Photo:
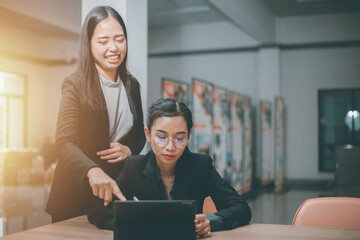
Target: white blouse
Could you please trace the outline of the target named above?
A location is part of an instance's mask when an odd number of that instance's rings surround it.
[[[104,95],[108,113],[109,121],[109,132],[110,142],[118,141],[123,137],[129,132],[133,125],[133,115],[131,111],[126,90],[119,76],[118,77],[116,82],[109,81],[100,75],[99,76],[102,90]]]

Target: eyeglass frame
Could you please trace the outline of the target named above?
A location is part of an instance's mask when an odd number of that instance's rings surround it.
[[[165,136],[161,136],[155,135],[152,139],[154,143],[157,147],[164,148],[169,144],[170,140],[172,140],[174,145],[176,149],[185,149],[188,144],[190,141],[190,139],[186,137],[181,137],[187,139],[186,145],[182,148],[177,147],[175,141],[176,138],[169,137]],[[156,144],[155,139],[157,137],[166,137],[168,139],[167,143],[163,146],[158,146],[160,145]]]

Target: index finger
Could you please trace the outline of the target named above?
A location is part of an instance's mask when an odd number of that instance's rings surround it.
[[[125,201],[127,200],[120,190],[116,184],[113,189],[113,194],[118,197],[121,201]]]
[[[117,151],[111,148],[109,149],[108,149],[101,151],[97,152],[97,155],[102,155],[100,156],[112,154],[116,152]]]

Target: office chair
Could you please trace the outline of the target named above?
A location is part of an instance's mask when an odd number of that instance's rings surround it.
[[[309,199],[305,200],[302,204],[298,209],[294,217],[292,224],[298,226],[314,226],[335,227],[339,227],[360,228],[360,198],[340,197],[324,197],[322,198],[317,198]]]
[[[203,214],[206,214],[213,213],[217,212],[216,206],[215,205],[211,198],[212,197],[207,197],[204,199],[203,210]]]

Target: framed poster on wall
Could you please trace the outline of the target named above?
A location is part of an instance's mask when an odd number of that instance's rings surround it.
[[[243,143],[244,147],[243,148],[243,160],[244,164],[243,165],[244,170],[243,182],[242,187],[243,185],[243,193],[246,193],[250,191],[252,186],[253,163],[252,150],[253,146],[252,145],[252,120],[251,115],[252,111],[251,104],[251,98],[247,96],[244,96],[243,99],[243,115],[242,113],[243,119]]]
[[[275,190],[278,191],[282,189],[284,177],[284,143],[285,145],[284,136],[284,123],[285,119],[284,108],[284,103],[283,99],[279,97],[275,97],[275,118],[274,122],[275,128],[275,179]]]
[[[212,144],[213,148],[212,155],[217,171],[221,174],[223,178],[231,184],[232,184],[233,180],[232,180],[236,173],[233,172],[231,155],[229,155],[228,141],[229,141],[228,134],[229,136],[229,109],[228,90],[214,86],[213,89],[213,140]]]
[[[272,180],[272,173],[273,169],[272,158],[272,143],[271,114],[271,101],[260,101],[260,112],[259,119],[260,129],[259,134],[260,132],[260,149],[259,162],[258,166],[259,166],[261,185],[264,186],[268,185]]]
[[[190,88],[188,83],[181,81],[168,78],[163,78],[162,81],[162,97],[165,98],[173,98],[184,103],[188,106],[189,102],[189,88]]]
[[[199,153],[207,154],[212,156],[212,145],[213,127],[212,123],[213,109],[213,85],[208,82],[194,78],[192,81],[193,99],[192,97],[193,107],[193,119],[194,123],[192,137],[192,151]],[[216,167],[216,160],[214,164]]]
[[[244,134],[243,129],[244,131],[243,124],[243,98],[239,94],[232,92],[230,98],[230,126],[232,142],[232,164],[234,177],[233,184],[234,188],[241,194],[244,190],[244,156],[243,152],[244,148],[243,136]]]

